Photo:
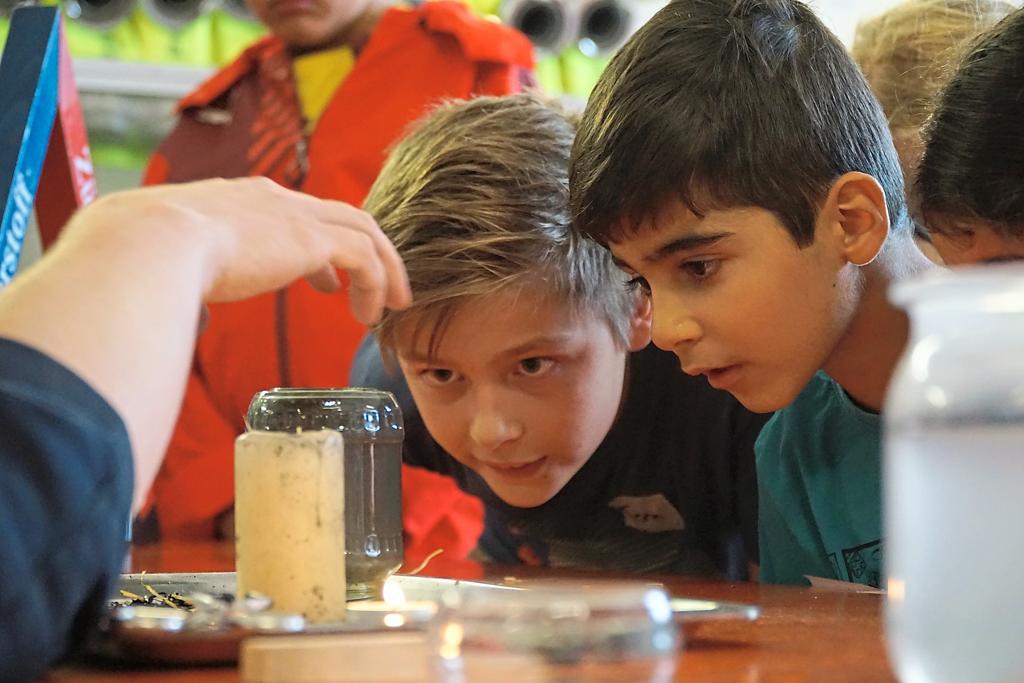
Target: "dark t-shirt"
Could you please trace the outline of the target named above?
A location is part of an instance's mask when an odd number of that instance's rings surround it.
[[[361,346],[353,366],[350,384],[389,390],[395,393],[403,410],[406,431],[404,456],[407,463],[454,477],[462,489],[480,498],[486,506],[486,526],[478,550],[486,560],[501,563],[521,563],[605,570],[746,577],[746,560],[757,561],[757,491],[754,470],[753,443],[768,416],[751,414],[728,394],[710,388],[704,379],[683,375],[675,356],[651,346],[630,356],[624,406],[608,435],[581,470],[548,502],[535,508],[517,508],[504,503],[477,473],[458,462],[430,438],[399,370],[386,371],[375,341],[368,337]]]
[[[126,526],[132,498],[133,466],[129,441],[122,419],[92,388],[66,368],[38,351],[9,340],[0,339],[0,681],[35,680],[47,667],[77,645],[96,621],[124,559]]]

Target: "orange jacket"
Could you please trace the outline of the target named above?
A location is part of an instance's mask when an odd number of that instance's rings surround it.
[[[145,183],[180,182],[206,177],[233,177],[259,174],[317,196],[360,204],[380,169],[388,148],[408,125],[441,99],[519,91],[532,65],[532,48],[524,36],[504,26],[475,17],[461,3],[438,0],[413,9],[392,9],[385,13],[308,138],[302,132],[302,118],[284,45],[273,36],[259,41],[179,104],[180,122],[155,154],[146,173]],[[345,386],[357,344],[366,330],[351,316],[345,292],[324,296],[301,281],[282,291],[236,303],[211,306],[210,324],[199,339],[181,416],[151,496],[164,538],[211,537],[214,518],[233,502],[233,440],[244,428],[242,417],[254,392],[274,386]],[[407,466],[402,472],[408,561],[441,547],[451,554],[463,554],[472,548],[482,528],[480,503],[462,494],[448,479]]]

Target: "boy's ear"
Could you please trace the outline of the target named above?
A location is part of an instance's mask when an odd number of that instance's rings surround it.
[[[651,343],[652,311],[651,300],[649,296],[638,296],[633,315],[630,321],[628,344],[629,351],[634,352],[642,350]]]
[[[850,172],[841,176],[833,185],[826,200],[824,211],[827,218],[836,228],[835,234],[840,242],[840,250],[847,261],[858,266],[865,266],[872,262],[882,250],[890,230],[886,199],[882,187],[873,176],[859,172]]]

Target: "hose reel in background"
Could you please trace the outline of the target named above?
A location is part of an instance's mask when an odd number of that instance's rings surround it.
[[[69,19],[88,28],[98,31],[106,31],[112,29],[130,16],[134,10],[136,5],[135,0],[65,0],[63,3],[66,14]]]
[[[205,15],[214,8],[215,3],[210,0],[64,0],[63,4],[69,19],[86,27],[98,31],[106,31],[112,29],[130,16],[135,9],[137,1],[150,19],[157,24],[171,30],[180,30]]]
[[[585,4],[580,13],[580,26],[578,36],[578,47],[583,54],[589,57],[596,57],[613,53],[622,45],[639,25],[635,20],[634,13],[618,0],[597,0]]]
[[[213,10],[218,3],[210,0],[138,0],[148,17],[165,28],[176,31],[184,28]]]
[[[539,53],[545,55],[558,54],[575,40],[579,28],[577,11],[578,2],[559,0],[506,0],[499,6],[499,13],[504,23],[517,29],[529,38]]]
[[[659,9],[666,4],[665,0],[506,0],[500,4],[499,13],[504,22],[522,31],[534,44],[541,55],[556,55],[574,44],[586,57],[600,57],[610,55],[625,43],[631,35]]]
[[[256,22],[257,20],[253,14],[249,10],[244,0],[223,0],[218,8],[226,14],[236,19],[251,22]]]
[[[0,0],[0,19],[10,18],[14,10],[21,5],[29,5],[35,3],[31,0]]]

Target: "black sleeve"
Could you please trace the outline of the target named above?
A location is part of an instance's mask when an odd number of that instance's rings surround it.
[[[0,339],[0,554],[0,681],[23,681],[35,679],[62,656],[71,652],[95,626],[124,559],[126,527],[130,512],[133,484],[133,465],[129,440],[124,424],[111,406],[80,378],[42,353],[13,341]]]
[[[349,377],[349,385],[384,390],[394,394],[402,412],[405,435],[403,445],[403,461],[408,465],[419,467],[445,475],[455,477],[459,485],[465,488],[465,469],[436,443],[425,426],[402,374],[396,363],[390,368],[385,362],[375,337],[371,334],[365,337],[358,348]]]

